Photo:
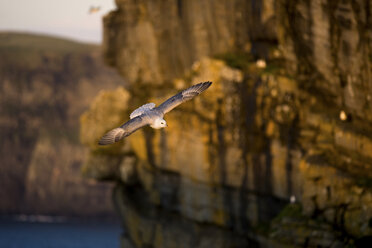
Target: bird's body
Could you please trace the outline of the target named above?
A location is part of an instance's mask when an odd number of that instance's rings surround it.
[[[166,127],[168,125],[164,119],[164,115],[180,104],[191,99],[199,94],[209,88],[212,83],[210,82],[203,82],[205,83],[200,83],[180,92],[161,104],[156,108],[154,103],[149,103],[142,106],[133,111],[130,116],[130,120],[125,123],[119,127],[112,130],[107,133],[100,139],[99,144],[101,145],[105,145],[114,143],[128,136],[140,128],[144,126],[149,125],[154,129],[158,129]]]
[[[89,9],[88,13],[91,14],[93,14],[99,12],[101,7],[99,6],[91,6]]]

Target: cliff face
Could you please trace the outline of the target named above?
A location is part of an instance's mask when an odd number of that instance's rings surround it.
[[[370,122],[372,80],[371,73],[371,41],[372,31],[371,26],[372,22],[371,18],[372,4],[368,1],[311,1],[311,3],[304,1],[295,4],[290,1],[280,1],[278,12],[279,30],[278,34],[283,53],[288,61],[289,68],[301,75],[304,80],[300,86],[307,91],[318,95],[323,94],[328,102],[344,110],[361,121]]]
[[[78,136],[79,129],[78,122],[79,117],[101,88],[112,89],[123,82],[112,70],[105,68],[100,59],[99,47],[50,37],[27,34],[13,33],[0,33],[0,140],[0,186],[0,213],[4,214],[28,213],[39,214],[78,215],[112,215],[111,198],[111,186],[81,178],[81,166],[87,150],[79,143]],[[86,205],[90,206],[88,211]]]
[[[178,107],[166,116],[169,127],[162,130],[143,129],[111,148],[100,148],[94,145],[104,132],[87,132],[81,137],[91,148],[90,159],[85,166],[94,178],[100,178],[99,170],[103,163],[111,170],[105,170],[105,178],[119,178],[123,182],[115,189],[115,199],[126,230],[122,246],[145,247],[229,247],[290,245],[324,247],[359,244],[372,235],[371,152],[372,148],[371,109],[371,7],[368,1],[242,1],[117,1],[118,8],[105,17],[105,57],[130,83],[125,94],[129,96],[128,107],[110,115],[117,123],[127,119],[122,113],[128,114],[136,107],[147,102],[160,103],[179,90],[202,81],[213,81],[212,87],[191,102]],[[88,122],[99,124],[102,117],[93,105],[82,125],[86,130],[98,130]],[[267,65],[263,69],[257,58],[265,58]],[[95,107],[106,102],[102,97],[96,100]]]
[[[197,59],[214,54],[220,54],[233,51],[244,51],[249,52],[252,45],[250,41],[262,39],[269,41],[276,40],[274,31],[273,18],[273,1],[268,1],[264,7],[259,3],[238,0],[228,1],[219,1],[212,1],[158,1],[153,2],[143,1],[116,1],[118,9],[110,13],[104,20],[105,31],[104,36],[104,42],[105,58],[107,63],[118,68],[121,73],[131,82],[139,81],[148,82],[152,84],[161,84],[183,74]],[[265,16],[260,15],[262,9],[265,9]]]

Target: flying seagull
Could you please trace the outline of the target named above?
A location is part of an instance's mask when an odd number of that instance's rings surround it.
[[[91,14],[93,14],[99,12],[101,7],[99,6],[91,6],[89,9],[88,13]]]
[[[192,86],[182,91],[175,95],[156,107],[154,103],[148,103],[140,107],[133,111],[130,115],[130,120],[125,123],[119,127],[112,130],[105,134],[99,141],[98,145],[106,145],[115,143],[128,136],[140,128],[149,125],[154,129],[158,129],[166,127],[167,125],[166,121],[163,119],[164,115],[182,103],[187,101],[198,95],[204,91],[209,88],[212,82],[204,82]]]

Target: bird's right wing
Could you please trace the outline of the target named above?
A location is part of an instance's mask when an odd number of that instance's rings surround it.
[[[204,82],[192,86],[180,92],[167,100],[157,107],[157,109],[161,111],[164,115],[170,111],[182,103],[187,101],[198,95],[204,91],[209,88],[212,83],[213,82]]]
[[[101,145],[106,145],[115,143],[128,136],[140,128],[149,124],[149,121],[142,115],[129,120],[129,121],[123,124],[123,125],[108,132],[100,139],[98,144]]]

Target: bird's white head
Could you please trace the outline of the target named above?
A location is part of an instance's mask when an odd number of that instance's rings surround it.
[[[162,128],[167,127],[167,125],[166,121],[162,118],[159,118],[155,119],[154,123],[151,125],[150,126],[155,129],[159,129]]]

